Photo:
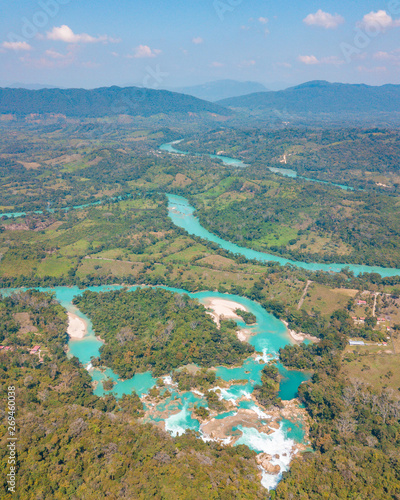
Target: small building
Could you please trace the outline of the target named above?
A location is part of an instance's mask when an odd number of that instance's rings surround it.
[[[357,303],[359,305],[367,305],[367,302],[363,300],[358,300]]]
[[[34,346],[30,351],[30,354],[36,354],[40,351],[40,347],[42,346],[39,345]]]
[[[364,347],[365,343],[364,341],[360,341],[350,340],[349,343],[349,345],[355,346],[359,345],[363,345]]]

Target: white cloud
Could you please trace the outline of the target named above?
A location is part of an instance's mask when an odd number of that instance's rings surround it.
[[[334,29],[345,22],[345,19],[341,16],[337,14],[332,15],[332,14],[323,11],[320,9],[314,14],[310,14],[302,21],[308,25],[314,25],[322,27],[326,29]]]
[[[45,54],[49,57],[50,57],[54,59],[62,59],[66,57],[65,55],[51,49],[47,50],[46,49]]]
[[[26,42],[3,42],[2,45],[3,48],[12,50],[21,51],[27,51],[32,50],[32,47]]]
[[[365,15],[359,25],[365,29],[371,29],[375,30],[377,29],[383,31],[386,29],[397,27],[400,27],[400,19],[395,20],[384,10],[380,10],[376,12],[372,11],[368,14]]]
[[[267,24],[268,22],[268,18],[262,17],[261,16],[258,20],[259,22],[263,24]]]
[[[241,62],[239,66],[244,67],[250,67],[256,65],[256,61],[254,60],[245,60]]]
[[[199,37],[196,37],[192,39],[192,42],[197,45],[198,44],[202,44],[204,42],[203,38]]]
[[[139,45],[139,46],[135,48],[135,52],[133,56],[129,56],[127,57],[134,58],[153,58],[160,54],[162,50],[156,49],[151,49],[149,46],[145,45]]]
[[[28,66],[41,69],[42,68],[64,68],[73,64],[76,63],[76,54],[77,50],[75,45],[70,45],[68,49],[66,54],[60,53],[52,49],[49,49],[44,52],[44,55],[39,58],[31,58],[30,53],[27,53],[27,55],[20,58],[21,62]]]
[[[301,56],[301,54],[298,58],[299,61],[307,65],[312,65],[319,64],[319,60],[313,55],[309,56],[308,55],[304,56]]]
[[[327,64],[328,65],[339,65],[344,64],[344,61],[336,56],[332,56],[326,57],[319,59],[316,56],[312,55],[308,55],[302,56],[301,54],[298,58],[298,60],[304,64],[309,65]]]
[[[341,65],[345,63],[345,61],[336,56],[330,56],[328,57],[322,58],[321,61],[322,64],[335,65]]]
[[[359,72],[376,74],[377,73],[383,73],[387,71],[387,67],[385,66],[374,67],[358,66],[357,69]]]
[[[47,32],[47,39],[57,41],[61,41],[67,43],[96,43],[101,42],[108,43],[106,42],[117,43],[121,40],[117,39],[114,39],[106,35],[102,35],[97,37],[94,37],[86,33],[76,34],[73,32],[71,28],[66,25],[63,25],[59,27],[54,27],[51,31]]]
[[[390,61],[396,63],[394,64],[399,64],[400,62],[400,49],[396,49],[398,50],[390,51],[392,52],[379,51],[373,54],[373,58],[374,60],[385,61]]]
[[[380,51],[378,52],[377,52],[373,55],[373,59],[380,60],[389,60],[393,58],[393,55],[389,54],[388,52]]]
[[[213,61],[215,62],[212,62],[211,66],[215,68],[220,68],[226,66],[222,63],[217,61]]]
[[[276,64],[280,67],[286,68],[290,68],[293,66],[289,63],[285,62],[281,62]]]

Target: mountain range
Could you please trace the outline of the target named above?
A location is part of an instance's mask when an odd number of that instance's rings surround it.
[[[113,86],[90,90],[82,89],[48,89],[32,90],[17,88],[0,88],[0,114],[13,114],[19,116],[25,116],[31,114],[58,114],[79,118],[112,116],[116,115],[149,116],[161,114],[194,113],[208,113],[225,116],[231,115],[232,111],[213,103],[191,96],[168,91],[135,87],[123,88]]]
[[[313,81],[281,91],[271,92],[259,92],[244,96],[235,97],[217,101],[222,106],[254,113],[277,111],[298,114],[317,114],[360,113],[364,114],[400,112],[400,85],[371,86],[360,84],[331,83],[324,81]]]
[[[213,102],[228,98],[240,96],[258,92],[265,92],[268,90],[262,83],[248,81],[242,82],[228,79],[226,80],[221,80],[193,86],[175,88],[170,90],[194,96],[201,99]]]
[[[400,85],[386,85],[375,87],[362,84],[353,84],[331,83],[324,81],[313,81],[281,91],[264,91],[211,102],[190,95],[164,90],[158,90],[135,87],[121,88],[116,86],[99,88],[91,90],[81,89],[49,89],[31,90],[19,88],[0,88],[0,114],[12,114],[18,117],[22,117],[32,114],[58,114],[78,118],[102,117],[120,115],[126,115],[147,117],[159,115],[180,117],[180,114],[214,117],[224,117],[225,122],[229,117],[254,123],[254,119],[268,120],[273,115],[292,124],[303,123],[312,124],[322,120],[327,123],[337,120],[364,123],[400,123]],[[217,92],[219,85],[211,86]],[[243,82],[243,91],[248,82]],[[232,88],[238,88],[235,83]]]

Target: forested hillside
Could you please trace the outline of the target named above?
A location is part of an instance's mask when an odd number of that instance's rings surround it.
[[[117,115],[148,116],[160,114],[193,113],[211,113],[228,116],[233,113],[219,105],[210,103],[191,96],[166,91],[135,87],[122,88],[118,87],[105,87],[91,90],[79,89],[49,89],[33,90],[4,88],[0,89],[0,114],[11,114],[21,117],[32,114],[59,114],[79,118],[113,116]]]
[[[371,122],[379,120],[379,114],[386,114],[389,121],[391,114],[394,121],[399,121],[400,105],[400,85],[386,85],[379,87],[357,84],[330,83],[326,81],[312,81],[282,91],[272,92],[258,92],[253,94],[217,101],[221,105],[235,109],[240,109],[257,114],[261,116],[273,112],[283,114],[282,118],[288,121],[296,121],[301,117],[306,118],[311,115],[317,119],[331,119],[340,118],[348,120],[367,121]]]
[[[270,168],[291,169],[300,176],[382,192],[398,192],[400,184],[400,131],[377,127],[371,128],[314,128],[303,129],[287,127],[283,130],[269,131],[258,129],[249,130],[217,129],[204,134],[192,136],[178,145],[182,150],[199,153],[217,153],[222,150],[225,155],[240,159],[257,171],[258,176]]]

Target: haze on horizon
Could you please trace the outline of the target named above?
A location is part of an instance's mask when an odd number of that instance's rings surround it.
[[[275,2],[236,0],[212,0],[204,2],[173,0],[167,3],[160,0],[149,2],[120,0],[117,7],[103,0],[75,3],[70,0],[40,0],[34,3],[26,0],[8,5],[0,21],[0,64],[3,70],[0,76],[0,85],[4,86],[16,82],[25,84],[38,83],[54,86],[90,88],[115,85],[136,85],[154,88],[173,88],[225,79],[259,82],[272,89],[283,88],[311,80],[319,80],[376,85],[400,82],[400,50],[398,41],[400,30],[400,0],[355,2],[329,1],[292,3],[287,0]]]

